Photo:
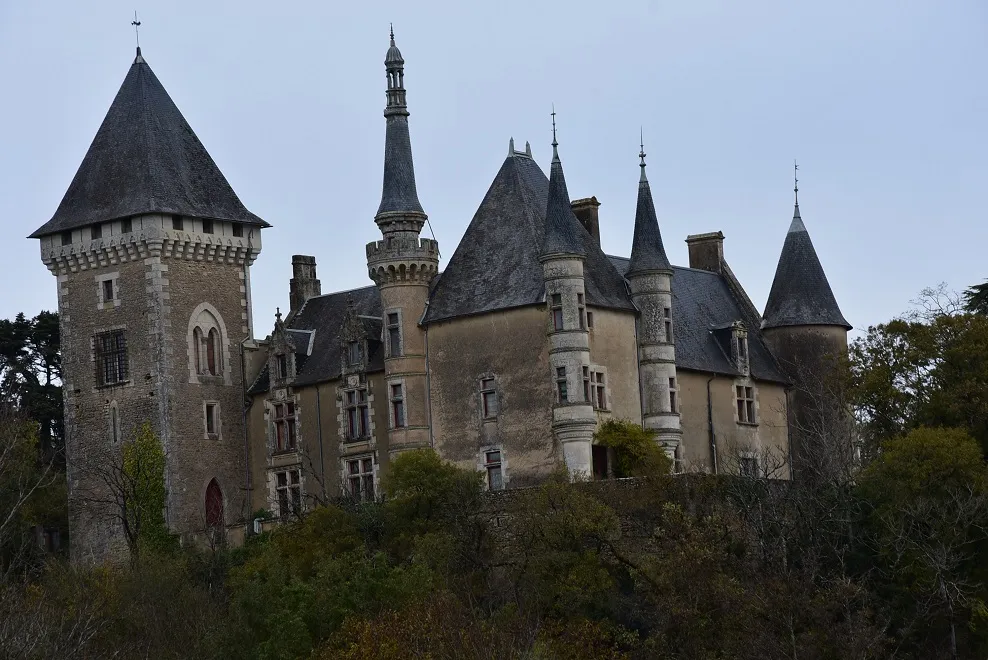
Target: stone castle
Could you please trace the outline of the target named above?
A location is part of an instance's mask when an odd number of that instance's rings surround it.
[[[166,524],[186,540],[244,533],[261,509],[283,518],[342,495],[372,500],[391,458],[411,448],[433,447],[445,459],[482,472],[489,489],[532,486],[563,465],[575,478],[613,477],[613,454],[594,440],[595,428],[606,419],[631,420],[648,428],[679,469],[778,478],[799,477],[800,422],[814,416],[812,398],[800,395],[800,368],[845,352],[848,329],[796,207],[764,314],[759,313],[727,264],[720,231],[688,236],[689,267],[674,266],[667,259],[642,154],[631,258],[604,254],[600,246],[599,202],[593,197],[571,201],[555,137],[548,174],[511,140],[507,156],[443,272],[436,240],[420,237],[428,218],[416,191],[402,58],[392,36],[386,59],[384,188],[375,221],[381,235],[365,246],[370,286],[323,295],[313,256],[294,256],[289,310],[264,340],[253,338],[250,267],[259,254],[266,222],[246,209],[139,52],[54,216],[30,236],[40,240],[42,260],[57,278],[63,359],[72,554],[77,560],[104,557],[121,543],[121,524],[107,479],[123,441],[148,421],[166,452]]]

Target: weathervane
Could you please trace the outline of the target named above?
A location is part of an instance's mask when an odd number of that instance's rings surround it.
[[[552,120],[552,124],[553,140],[552,145],[557,147],[556,133],[556,129],[555,118],[556,114],[554,108],[554,102],[552,105],[552,110],[551,114]]]
[[[140,49],[139,38],[139,27],[141,23],[138,19],[137,11],[135,9],[134,19],[131,23],[135,28],[135,36],[137,44],[137,48]]]
[[[798,164],[794,158],[794,184],[795,202],[798,206]]]
[[[646,153],[645,155],[643,144],[643,128],[640,127],[640,152],[639,156],[641,160],[640,167],[644,168],[646,166],[645,161]]]

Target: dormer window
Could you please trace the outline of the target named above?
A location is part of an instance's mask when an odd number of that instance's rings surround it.
[[[356,366],[362,363],[362,354],[360,342],[355,341],[353,342],[349,342],[347,348],[347,361],[350,366]]]
[[[286,354],[280,354],[276,356],[277,370],[277,377],[280,379],[286,379],[288,376],[288,360]]]
[[[749,372],[749,351],[747,331],[741,323],[735,323],[732,328],[732,336],[731,340],[732,356],[739,371],[746,376]]]

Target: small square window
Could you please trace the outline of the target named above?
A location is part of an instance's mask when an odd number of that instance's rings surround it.
[[[124,218],[121,222],[121,233],[130,233],[133,231],[132,224],[132,219],[128,217],[129,218]]]
[[[98,239],[102,237],[102,225],[98,223],[91,226],[91,239]]]
[[[213,220],[209,219],[202,219],[202,233],[207,234],[214,234],[214,225]]]
[[[172,226],[173,230],[177,230],[180,231],[184,229],[183,217],[179,215],[172,215]]]
[[[243,224],[235,222],[232,225],[232,233],[234,237],[243,237],[244,233]]]
[[[102,284],[103,302],[110,302],[115,299],[114,294],[114,283],[112,279],[106,279],[108,280],[103,280]]]
[[[61,246],[71,245],[73,237],[72,236],[72,231],[65,231],[61,233]]]

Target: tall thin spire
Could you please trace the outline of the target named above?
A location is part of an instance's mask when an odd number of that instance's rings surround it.
[[[794,184],[795,204],[798,209],[798,164],[794,158]]]
[[[665,251],[650,189],[649,183],[645,174],[645,156],[642,133],[639,153],[641,173],[638,193],[633,241],[628,273],[629,275],[659,271],[671,271],[671,266]]]
[[[801,219],[798,201],[798,165],[794,159],[794,189],[795,201],[793,219],[789,231],[792,232],[805,231],[805,227]]]
[[[639,153],[641,173],[640,177],[640,181],[647,181],[645,170],[646,166],[645,159],[646,155],[644,151],[643,142],[643,130],[644,129],[640,128],[640,153]]]
[[[542,253],[543,256],[562,254],[585,256],[585,248],[579,232],[583,230],[572,210],[571,201],[569,197],[562,166],[558,153],[555,120],[554,106],[551,114],[553,133],[553,158],[551,163],[546,212],[546,230]]]
[[[552,106],[551,118],[552,116],[552,129],[553,139],[552,143],[553,151],[553,157],[552,162],[559,162],[558,150],[557,149],[558,145],[556,133],[556,127],[555,118],[556,114],[554,108],[554,103]]]

